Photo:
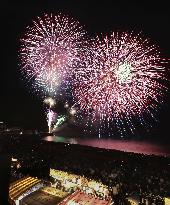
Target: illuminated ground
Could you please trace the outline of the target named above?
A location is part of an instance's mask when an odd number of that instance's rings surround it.
[[[31,194],[27,196],[22,200],[21,205],[55,205],[59,204],[62,200],[63,198],[67,196],[67,193],[57,189],[51,187],[47,187],[45,188],[44,188],[34,192]]]
[[[74,205],[81,204],[85,205],[83,204],[90,205],[109,205],[112,203],[109,201],[102,200],[96,197],[92,196],[90,196],[81,192],[77,191],[76,192],[72,194],[73,195],[67,197],[64,201],[63,201],[58,205]]]
[[[84,145],[94,147],[102,148],[107,149],[118,150],[126,152],[140,153],[148,155],[166,156],[170,156],[170,152],[169,145],[163,145],[156,143],[141,141],[128,140],[124,140],[104,139],[86,139],[76,138],[71,138],[60,136],[48,136],[44,138],[47,141],[60,142],[67,143]]]
[[[102,148],[119,150],[122,151],[129,152],[140,153],[148,155],[168,156],[170,156],[170,151],[167,146],[167,150],[165,147],[157,144],[154,144],[150,142],[131,141],[123,140],[113,140],[109,139],[109,140],[102,139],[98,140],[97,139],[94,139],[90,140],[81,140],[80,139],[79,144],[83,145],[87,145],[89,146]]]

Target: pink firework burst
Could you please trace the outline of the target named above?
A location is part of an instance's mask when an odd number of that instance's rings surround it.
[[[66,78],[71,75],[74,66],[81,52],[82,46],[82,41],[85,33],[79,23],[71,19],[66,16],[60,15],[55,16],[46,14],[46,15],[37,18],[30,27],[27,27],[26,34],[21,40],[21,46],[20,53],[21,65],[22,69],[21,70],[25,78],[32,83],[34,90],[42,93],[46,96],[55,96],[57,93],[57,89]]]
[[[147,40],[143,40],[140,35],[134,36],[133,34],[123,33],[112,33],[112,35],[101,39],[98,37],[92,44],[90,51],[89,50],[90,55],[87,55],[84,60],[84,65],[77,69],[75,76],[74,87],[73,93],[75,102],[79,105],[81,110],[88,115],[90,115],[92,120],[95,121],[99,120],[102,121],[107,120],[108,122],[115,121],[117,125],[125,119],[127,123],[132,125],[130,129],[133,129],[133,124],[131,120],[133,116],[141,117],[144,112],[148,113],[150,116],[154,117],[154,113],[158,106],[161,102],[166,88],[162,82],[166,79],[164,65],[165,61],[161,59],[156,47],[150,44]]]

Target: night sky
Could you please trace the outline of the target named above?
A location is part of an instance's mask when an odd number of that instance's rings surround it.
[[[43,113],[43,104],[36,95],[32,94],[21,79],[18,63],[18,50],[20,45],[19,39],[24,32],[27,25],[31,23],[32,19],[45,13],[50,13],[57,14],[61,12],[72,17],[80,22],[91,36],[102,33],[102,34],[106,34],[112,31],[133,31],[137,33],[141,32],[155,44],[159,46],[164,56],[170,58],[170,15],[168,3],[166,4],[160,4],[156,3],[152,4],[137,3],[133,4],[115,3],[117,1],[111,1],[103,0],[101,4],[97,1],[60,1],[44,0],[4,1],[4,2],[1,6],[1,50],[1,55],[2,59],[0,77],[0,93],[1,97],[0,104],[0,121],[4,121],[12,125],[19,125],[30,128],[46,128],[45,117]],[[160,122],[156,125],[154,127],[150,133],[150,135],[161,139],[162,140],[170,138],[169,137],[170,96],[169,93],[165,100],[165,104],[158,116]]]

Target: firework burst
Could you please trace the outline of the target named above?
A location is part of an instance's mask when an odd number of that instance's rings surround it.
[[[55,16],[46,14],[42,18],[38,17],[37,20],[33,21],[32,26],[28,27],[25,36],[21,40],[20,58],[21,60],[22,73],[27,80],[32,83],[34,90],[46,97],[47,96],[51,96],[53,97],[57,95],[57,90],[61,84],[62,81],[66,81],[66,85],[68,81],[66,79],[72,74],[73,66],[78,59],[81,52],[81,42],[83,38],[85,33],[79,23],[65,16],[59,15]]]
[[[143,40],[140,35],[134,36],[133,34],[121,33],[113,33],[110,37],[106,37],[101,39],[98,36],[93,43],[89,51],[90,55],[87,55],[84,60],[84,64],[78,68],[75,74],[74,89],[73,93],[75,102],[80,106],[80,110],[89,117],[90,120],[94,122],[98,121],[103,123],[104,121],[109,123],[114,121],[115,126],[122,130],[123,125],[126,123],[132,132],[135,129],[132,122],[133,117],[138,117],[143,125],[145,121],[143,117],[145,112],[146,113],[154,118],[154,114],[158,107],[162,101],[164,93],[166,89],[162,82],[166,79],[165,76],[164,60],[161,59],[157,48],[149,43],[148,40]]]

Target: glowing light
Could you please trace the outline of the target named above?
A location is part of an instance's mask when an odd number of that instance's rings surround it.
[[[70,111],[70,115],[74,116],[77,112],[75,108],[71,108]]]
[[[124,64],[120,64],[118,67],[117,71],[115,71],[115,73],[120,84],[126,83],[131,81],[133,77],[133,69],[131,65],[127,63],[122,63]]]
[[[65,108],[68,108],[69,106],[68,102],[67,101],[64,105]]]
[[[54,106],[56,103],[55,99],[54,99],[50,97],[46,98],[45,97],[44,103],[48,105],[49,105],[50,108]]]

